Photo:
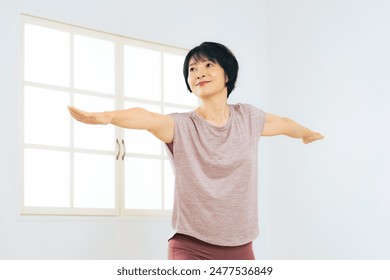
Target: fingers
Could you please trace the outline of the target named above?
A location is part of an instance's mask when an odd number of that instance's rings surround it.
[[[80,110],[79,110],[76,108],[72,106],[68,106],[68,109],[73,118],[74,118],[79,121],[81,121],[82,117],[82,114],[80,114]]]
[[[319,133],[316,133],[316,137],[315,140],[321,140],[325,138],[324,136]]]
[[[68,106],[68,109],[73,118],[77,120],[78,121],[88,124],[94,124],[93,114],[83,111],[72,106]]]
[[[315,141],[324,139],[325,137],[319,133],[315,133],[309,137],[306,137],[302,139],[305,144],[307,144],[311,143]]]

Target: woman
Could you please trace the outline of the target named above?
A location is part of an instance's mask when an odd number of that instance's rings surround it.
[[[190,51],[185,58],[183,72],[188,90],[200,99],[200,107],[191,112],[166,115],[150,112],[141,108],[95,113],[85,112],[69,106],[70,113],[76,120],[89,124],[111,124],[125,128],[146,130],[165,143],[175,172],[175,194],[172,221],[172,225],[176,233],[169,241],[168,259],[255,259],[251,243],[258,236],[257,174],[258,154],[258,143],[260,136],[284,135],[295,138],[300,138],[305,144],[324,138],[321,134],[312,131],[289,119],[266,113],[248,104],[228,104],[227,100],[235,85],[239,67],[236,59],[229,49],[219,43],[205,42]]]

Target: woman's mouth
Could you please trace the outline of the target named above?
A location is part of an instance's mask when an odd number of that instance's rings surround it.
[[[210,82],[211,81],[202,81],[198,83],[195,85],[201,87],[203,86]]]

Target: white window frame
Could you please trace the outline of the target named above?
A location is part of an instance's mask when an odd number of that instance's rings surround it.
[[[70,208],[52,207],[34,207],[24,205],[24,152],[25,148],[52,150],[56,150],[69,152],[71,156],[70,164],[71,180],[71,196],[73,193],[73,167],[74,163],[73,156],[74,152],[88,152],[88,151],[74,147],[73,142],[73,127],[74,121],[71,122],[70,133],[70,147],[54,147],[50,146],[24,143],[24,90],[25,86],[32,86],[44,89],[49,89],[69,91],[72,105],[75,92],[80,93],[80,90],[74,88],[72,78],[74,72],[70,73],[71,81],[69,87],[62,87],[25,81],[24,76],[24,28],[25,24],[32,24],[56,29],[68,32],[72,34],[78,34],[100,38],[115,42],[115,94],[108,96],[102,93],[92,92],[85,92],[86,95],[109,97],[114,99],[116,109],[123,109],[126,101],[155,105],[160,106],[164,112],[164,107],[173,107],[190,111],[196,107],[180,104],[168,103],[164,101],[163,81],[161,87],[162,96],[160,101],[152,101],[139,98],[128,97],[124,96],[124,80],[123,76],[124,70],[124,46],[129,45],[149,49],[158,50],[156,51],[185,56],[188,50],[134,39],[57,22],[28,15],[21,15],[21,43],[20,88],[21,95],[20,102],[20,175],[20,213],[23,215],[92,215],[115,216],[167,216],[171,215],[171,210],[165,209],[164,200],[164,162],[168,159],[163,150],[163,144],[159,155],[133,154],[126,152],[126,157],[137,157],[152,158],[160,160],[161,166],[162,209],[157,210],[139,209],[125,209],[124,194],[124,182],[125,178],[123,161],[119,160],[116,161],[115,205],[115,209],[83,208],[74,208],[72,203]],[[120,128],[116,128],[116,138],[120,143],[124,138],[124,130]],[[116,151],[111,152],[101,151],[103,152],[93,151],[97,154],[108,154],[116,158],[118,151],[118,147]],[[70,63],[72,72],[73,70],[72,64],[73,56],[71,52]],[[163,70],[160,71],[164,75]]]

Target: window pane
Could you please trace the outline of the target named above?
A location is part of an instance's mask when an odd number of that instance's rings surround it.
[[[146,130],[140,130],[126,129],[125,132],[126,151],[130,153],[152,154],[157,155],[161,154],[161,141],[154,136]],[[150,111],[160,113],[161,110],[159,106],[138,103],[126,102],[125,104],[125,108],[140,107]]]
[[[69,153],[66,152],[30,149],[25,149],[24,154],[24,202],[25,206],[56,207],[68,207],[70,203],[70,190]]]
[[[35,144],[40,144],[58,146],[68,146],[70,141],[69,137],[70,119],[67,107],[69,104],[69,93],[65,92],[32,87],[25,87],[24,100],[24,135],[26,143]]]
[[[111,156],[91,154],[75,153],[74,158],[74,206],[84,208],[115,208],[115,157]]]
[[[69,77],[70,69],[70,34],[66,32],[30,24],[25,24],[24,45],[24,68],[25,80],[28,81],[48,84],[62,86],[68,86],[70,81]]]
[[[164,160],[164,199],[165,209],[171,209],[173,208],[174,190],[174,183],[175,179],[174,178],[174,174],[170,163],[168,160]]]
[[[197,97],[193,94],[188,91],[183,77],[183,66],[184,60],[183,56],[176,55],[164,53],[164,102],[174,103],[184,105],[197,106]]]
[[[75,121],[74,122],[74,143],[75,147],[79,148],[92,149],[112,151],[115,149],[115,130],[114,126],[110,125],[89,125]],[[98,112],[105,111],[114,110],[114,100],[107,98],[96,97],[78,94],[75,94],[74,101],[75,108],[76,107],[86,111],[93,112]]]
[[[125,96],[157,101],[161,100],[161,52],[129,46],[124,46],[124,88]]]
[[[161,176],[161,160],[138,158],[133,158],[127,157],[125,163],[125,209],[161,209],[162,205]]]
[[[74,84],[75,88],[86,90],[113,94],[115,90],[115,46],[114,42],[101,39],[93,38],[80,35],[74,35]]]

